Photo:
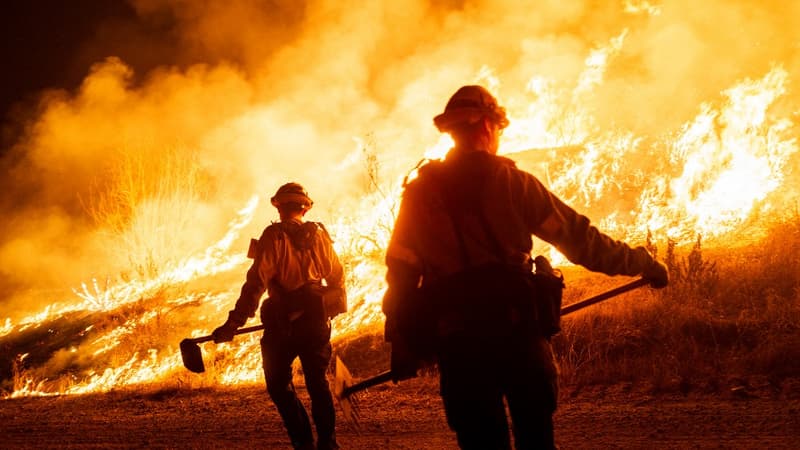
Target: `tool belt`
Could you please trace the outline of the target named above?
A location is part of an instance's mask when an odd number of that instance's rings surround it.
[[[347,311],[347,302],[346,291],[342,288],[338,287],[324,286],[318,283],[314,283],[308,288],[311,292],[312,295],[320,298],[326,319],[330,320],[338,315]]]
[[[397,313],[397,328],[413,352],[423,359],[428,359],[435,350],[439,339],[452,336],[501,336],[510,335],[512,331],[522,328],[534,335],[549,338],[560,331],[560,311],[564,278],[556,271],[534,273],[521,268],[498,264],[471,268],[449,276],[432,284],[418,288],[409,297]]]
[[[537,321],[537,326],[541,335],[548,339],[561,331],[560,322],[563,291],[565,287],[563,275],[559,270],[553,269],[548,260],[542,256],[537,256],[534,260],[535,272],[529,273],[529,282],[534,295],[534,299]]]
[[[287,291],[274,284],[270,288],[271,296],[263,302],[260,313],[262,322],[267,330],[282,334],[289,334],[299,326],[306,330],[321,329],[329,329],[329,319],[347,310],[345,290],[341,288],[324,286],[320,283],[315,282],[306,284],[295,290]]]

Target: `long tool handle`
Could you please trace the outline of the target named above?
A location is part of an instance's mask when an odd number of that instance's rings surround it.
[[[562,316],[576,311],[642,286],[648,285],[650,282],[642,278],[636,280],[603,293],[567,306],[561,309]],[[376,385],[390,381],[393,377],[391,371],[386,371],[344,388],[340,395],[340,398],[346,398],[355,393]]]
[[[239,329],[235,331],[234,335],[243,334],[262,330],[266,327],[263,324],[261,325],[244,328]],[[188,340],[194,343],[201,343],[211,341],[213,340],[213,335],[207,335],[209,336],[204,336],[190,339]]]
[[[352,394],[376,385],[378,385],[392,380],[392,371],[389,370],[349,386],[345,387],[339,397],[346,398]]]
[[[574,303],[564,307],[560,310],[561,316],[563,316],[613,297],[634,289],[649,284],[650,282],[643,278],[641,278],[621,286],[585,300]]]

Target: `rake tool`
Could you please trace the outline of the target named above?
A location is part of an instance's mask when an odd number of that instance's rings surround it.
[[[184,366],[189,370],[196,373],[203,373],[205,370],[202,354],[199,344],[204,342],[213,341],[213,336],[211,335],[200,337],[183,339],[180,343],[180,350]],[[239,329],[234,333],[236,335],[258,331],[264,329],[264,325],[259,325],[250,327]]]
[[[334,394],[342,409],[344,418],[357,426],[359,417],[357,399],[353,394],[374,386],[390,381],[394,378],[391,370],[383,372],[379,374],[356,383],[353,383],[352,377],[349,371],[342,361],[337,356],[333,387]],[[641,278],[592,297],[561,308],[559,315],[564,316],[629,291],[650,284],[648,280]]]

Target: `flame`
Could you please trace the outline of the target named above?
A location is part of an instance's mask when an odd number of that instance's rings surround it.
[[[657,177],[640,200],[641,214],[638,223],[639,230],[663,231],[670,237],[679,241],[691,240],[697,233],[713,238],[728,233],[747,220],[755,206],[783,184],[786,165],[799,149],[791,131],[791,122],[787,119],[771,119],[767,113],[768,109],[785,91],[788,75],[784,69],[776,67],[760,80],[747,80],[723,93],[729,99],[721,108],[715,109],[710,105],[704,105],[696,118],[684,126],[680,135],[669,148],[669,157],[672,165],[682,168],[682,173],[675,178]]]
[[[230,223],[228,232],[217,242],[207,248],[203,254],[188,258],[155,278],[100,287],[96,279],[92,279],[92,288],[83,283],[80,290],[74,290],[75,295],[82,299],[82,302],[47,305],[41,313],[20,319],[17,331],[22,331],[54,317],[75,311],[109,311],[120,306],[147,296],[167,285],[183,282],[202,275],[211,275],[237,268],[245,263],[246,256],[239,253],[229,253],[230,247],[242,228],[250,222],[258,202],[258,197],[254,196],[243,209],[238,212],[237,217]],[[8,334],[14,327],[8,317],[0,335]]]
[[[503,43],[520,53],[512,71],[502,65],[464,63],[455,44],[404,62],[407,66],[425,65],[424,81],[409,82],[384,121],[378,100],[392,79],[377,78],[361,86],[344,80],[371,78],[353,67],[367,39],[347,40],[344,52],[331,41],[319,49],[302,37],[268,63],[269,71],[301,61],[318,60],[326,82],[345,85],[309,99],[292,88],[319,79],[269,77],[258,71],[243,73],[227,65],[156,74],[139,89],[130,86],[132,71],[116,58],[93,68],[73,103],[56,103],[38,122],[35,159],[54,147],[106,149],[102,136],[135,135],[152,128],[174,129],[177,136],[191,136],[201,158],[197,166],[221,166],[221,186],[240,175],[274,185],[275,178],[307,176],[326,201],[318,201],[314,211],[322,214],[345,266],[350,310],[333,321],[334,340],[380,329],[383,319],[379,303],[386,289],[384,258],[404,182],[416,158],[441,159],[454,143],[448,135],[425,135],[424,141],[400,137],[397,129],[414,128],[430,127],[429,117],[440,111],[441,96],[452,91],[452,78],[486,85],[506,108],[511,122],[502,137],[500,151],[540,178],[548,187],[613,237],[640,243],[647,235],[689,244],[699,234],[726,244],[745,226],[784,207],[795,191],[798,176],[797,111],[787,111],[791,73],[777,63],[759,77],[739,78],[717,96],[709,95],[673,124],[659,128],[615,123],[606,117],[613,108],[604,89],[615,82],[615,64],[628,63],[626,48],[660,44],[660,34],[643,43],[642,25],[616,28],[604,41],[590,48],[570,39],[562,48],[579,49],[537,65],[525,61],[530,54],[553,47],[559,36],[537,41],[522,35],[517,46],[509,36]],[[234,304],[248,263],[240,237],[264,225],[253,220],[260,203],[260,183],[233,183],[235,187],[220,186],[217,199],[246,199],[244,207],[224,213],[232,216],[221,238],[201,240],[212,244],[186,258],[159,268],[158,274],[123,281],[110,276],[85,277],[72,294],[19,319],[6,318],[0,327],[0,339],[45,335],[58,320],[76,324],[68,344],[36,358],[27,353],[15,357],[13,389],[8,397],[88,393],[182,377],[227,385],[263,381],[258,334],[242,335],[230,344],[203,346],[206,375],[186,374],[176,344],[184,337],[208,335]],[[620,7],[653,27],[668,25],[675,12],[672,4],[627,0]],[[369,188],[359,191],[343,182],[363,154],[373,151],[384,172],[374,171]],[[316,149],[347,147],[349,154],[337,162]],[[568,264],[555,250],[537,242],[536,252],[546,252],[556,264]],[[396,57],[416,51],[403,42],[385,48]],[[370,140],[356,135],[365,116],[375,130]],[[308,19],[328,36],[339,35],[339,24],[323,27],[315,16]],[[449,15],[437,25],[466,22],[466,11]],[[141,144],[157,157],[166,138],[154,135],[155,145]],[[292,159],[304,148],[314,148],[314,158]],[[60,119],[67,123],[68,133],[47,126]],[[665,108],[615,97],[620,104]],[[392,66],[398,78],[414,72],[406,67]],[[666,27],[658,29],[667,37],[686,36]],[[370,89],[376,92],[366,102],[353,101]],[[440,62],[443,51],[454,56],[448,67]],[[360,16],[347,16],[356,23],[373,23]],[[352,57],[325,59],[323,52]],[[341,117],[351,107],[358,118]],[[242,155],[258,154],[258,165]],[[268,88],[255,89],[261,76]],[[89,130],[92,124],[115,130]],[[560,70],[542,70],[550,62]],[[165,97],[179,105],[174,112]],[[282,152],[262,153],[273,146]],[[324,119],[313,114],[324,109]]]

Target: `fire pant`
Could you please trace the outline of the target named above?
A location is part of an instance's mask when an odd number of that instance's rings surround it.
[[[301,316],[289,329],[289,334],[265,332],[261,342],[262,354],[267,390],[278,410],[286,427],[293,446],[296,448],[313,444],[313,435],[307,412],[296,395],[292,379],[292,363],[296,357],[300,358],[307,388],[311,401],[311,409],[318,436],[318,448],[337,448],[335,437],[335,413],[333,400],[326,377],[326,371],[329,364],[332,352],[330,341],[330,327],[326,325],[322,328],[316,325],[310,328]]]
[[[525,330],[517,330],[504,337],[468,336],[449,336],[442,339],[439,353],[440,387],[449,426],[456,432],[459,446],[464,449],[511,449],[504,397],[511,416],[515,447],[519,449],[549,449],[554,447],[552,415],[556,408],[557,392],[557,369],[549,342],[542,337],[533,337]]]

